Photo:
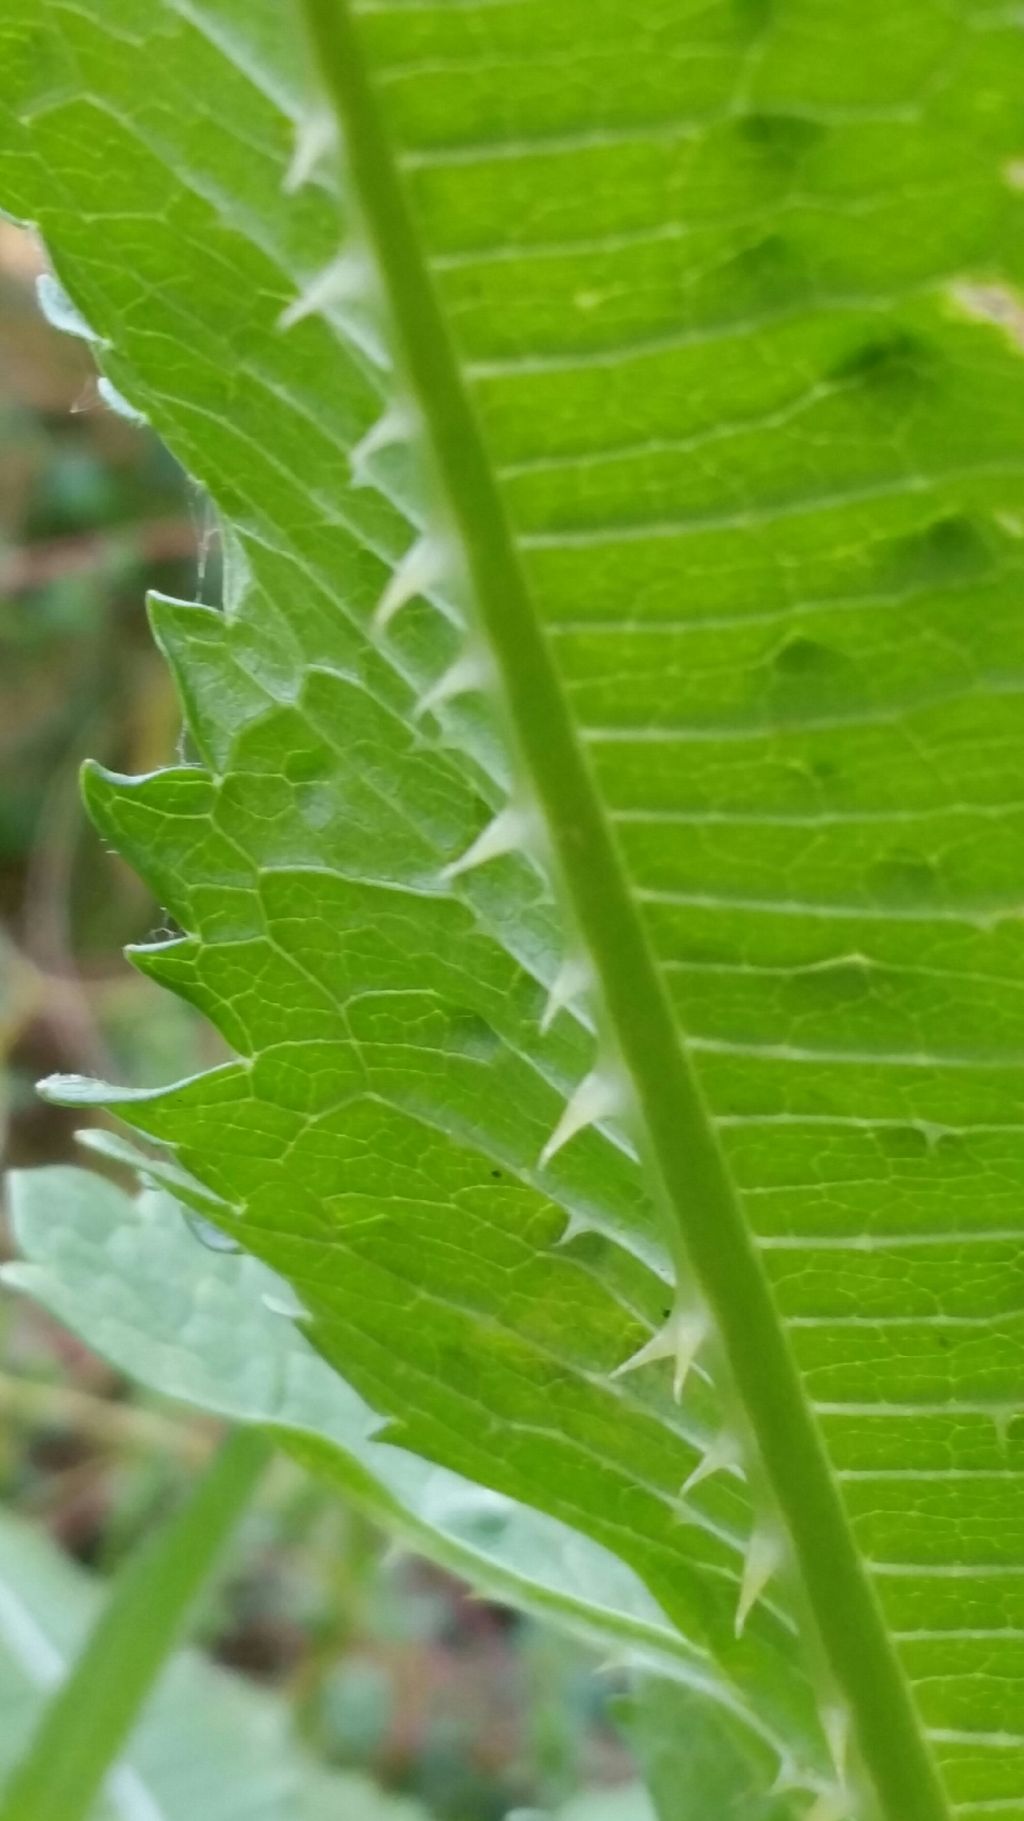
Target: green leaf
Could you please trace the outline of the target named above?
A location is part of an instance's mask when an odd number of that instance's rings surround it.
[[[773,1776],[763,1747],[724,1710],[677,1686],[649,1677],[641,1678],[620,1716],[646,1775],[660,1821],[666,1821],[788,1821],[792,1814],[791,1797],[785,1792],[767,1793]]]
[[[41,223],[65,289],[103,344],[106,373],[211,490],[231,524],[228,613],[158,603],[156,631],[177,673],[200,763],[134,782],[91,774],[92,811],[187,933],[136,958],[215,1018],[240,1060],[165,1093],[114,1097],[128,1122],[174,1148],[200,1207],[296,1285],[317,1343],[407,1447],[581,1530],[640,1574],[721,1693],[777,1736],[822,1815],[839,1803],[826,1735],[848,1711],[854,1731],[848,1808],[898,1821],[1024,1811],[1020,1730],[1019,1343],[1019,589],[1023,415],[1019,409],[1020,27],[965,0],[815,7],[810,0],[647,0],[633,9],[585,0],[374,0],[355,25],[341,5],[310,8],[351,144],[344,184],[330,162],[295,196],[280,191],[305,80],[292,16],[270,0],[88,0],[74,8],[12,0],[0,180],[9,208]],[[659,1368],[609,1376],[697,1280],[717,1333],[678,1408]],[[788,1576],[734,1637],[743,1559],[765,1510],[786,1536]],[[480,695],[414,713],[457,650],[461,615],[501,679],[497,714]],[[338,183],[376,253],[379,286],[308,287],[338,251]],[[601,990],[541,1031],[545,991],[583,934]],[[377,413],[411,387],[429,455],[364,442]],[[596,1063],[599,1125],[546,1153],[564,1098]],[[747,1464],[677,1495],[727,1416]],[[512,786],[516,814],[497,823],[488,866],[458,867]],[[537,808],[557,869],[496,848],[531,835]],[[625,1063],[627,1131],[613,1119],[615,1060],[595,1051],[596,1026]],[[384,632],[369,625],[374,602],[422,593]]]
[[[178,1643],[194,1603],[214,1569],[227,1538],[245,1507],[269,1457],[269,1446],[259,1433],[240,1431],[228,1437],[182,1506],[128,1559],[72,1668],[58,1685],[0,1797],[0,1816],[9,1821],[85,1821],[174,1646]]]
[[[361,1776],[325,1772],[308,1759],[290,1736],[288,1709],[278,1700],[211,1665],[195,1652],[181,1651],[172,1658],[128,1745],[128,1754],[109,1780],[103,1804],[90,1811],[91,1821],[335,1821],[423,1821],[423,1812],[412,1802],[385,1797]],[[8,1770],[37,1723],[50,1687],[77,1655],[103,1609],[104,1591],[32,1527],[0,1512],[0,1713],[0,1775]]]
[[[265,1423],[287,1447],[298,1436],[316,1437],[315,1464],[390,1529],[485,1592],[573,1631],[625,1666],[646,1667],[642,1698],[630,1701],[630,1734],[666,1821],[703,1821],[707,1815],[762,1821],[756,1798],[773,1760],[772,1748],[689,1685],[694,1666],[643,1588],[616,1559],[543,1517],[388,1445],[373,1444],[374,1416],[309,1347],[295,1324],[278,1314],[283,1286],[259,1261],[200,1245],[168,1195],[151,1191],[133,1201],[114,1185],[84,1171],[55,1167],[14,1174],[9,1181],[12,1223],[22,1261],[2,1268],[7,1285],[32,1296],[118,1368],[152,1389],[234,1420]],[[638,1791],[582,1795],[559,1811],[558,1821],[651,1821],[650,1801]],[[192,1715],[165,1720],[166,1691],[161,1683],[139,1739],[151,1721],[176,1762],[176,1738],[195,1735]],[[16,1545],[34,1558],[47,1552],[37,1538],[6,1520]],[[763,1821],[786,1821],[791,1812],[782,1796],[763,1806]],[[685,1692],[673,1700],[668,1685],[649,1674],[652,1667],[675,1672]],[[4,1520],[0,1519],[0,1646],[3,1640]],[[0,1679],[0,1711],[13,1708]],[[24,1588],[26,1575],[18,1569],[9,1578]],[[283,1720],[275,1713],[275,1749]]]
[[[287,1288],[259,1261],[199,1244],[176,1203],[159,1190],[132,1199],[113,1184],[90,1172],[57,1166],[12,1174],[9,1180],[10,1218],[21,1259],[2,1268],[4,1283],[32,1296],[119,1370],[152,1389],[236,1422],[272,1426],[276,1436],[359,1501],[377,1520],[487,1594],[573,1629],[603,1655],[689,1680],[700,1676],[699,1662],[638,1579],[617,1557],[556,1521],[375,1438],[382,1422],[355,1391],[313,1351],[297,1323],[280,1314]]]

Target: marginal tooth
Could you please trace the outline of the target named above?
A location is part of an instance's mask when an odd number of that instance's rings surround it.
[[[648,1364],[665,1359],[674,1360],[673,1391],[676,1401],[680,1400],[690,1370],[700,1349],[710,1333],[710,1322],[704,1314],[693,1310],[675,1309],[660,1330],[612,1372],[611,1377],[616,1378]]]
[[[750,1539],[745,1560],[733,1632],[737,1638],[742,1636],[749,1613],[782,1563],[782,1551],[777,1537],[770,1531],[755,1529]]]
[[[378,452],[406,441],[415,432],[417,421],[413,409],[406,403],[396,402],[391,404],[353,447],[349,455],[350,467],[354,484],[365,485],[367,465]]]
[[[540,1023],[540,1032],[545,1035],[560,1012],[567,1007],[592,985],[592,972],[588,961],[582,957],[569,955],[563,962],[551,985]]]
[[[529,846],[536,832],[535,818],[520,806],[511,803],[501,810],[461,856],[443,868],[441,875],[442,880],[451,880],[494,859]]]
[[[361,253],[349,251],[341,254],[316,275],[278,318],[278,328],[286,331],[311,315],[339,304],[365,298],[369,293],[371,281],[371,269],[366,259]]]
[[[334,150],[338,142],[337,121],[327,109],[317,109],[299,119],[296,123],[293,155],[282,183],[282,190],[287,195],[294,194],[309,181],[322,159]]]
[[[684,1498],[701,1483],[720,1471],[737,1469],[740,1465],[741,1457],[739,1438],[730,1432],[722,1430],[709,1444],[702,1457],[681,1487],[680,1497]]]
[[[830,1704],[822,1709],[822,1723],[829,1749],[837,1776],[841,1784],[845,1784],[850,1730],[850,1717],[847,1709],[839,1704]]]
[[[419,698],[413,711],[415,720],[460,696],[486,689],[493,680],[493,668],[487,652],[471,649],[462,654]]]
[[[625,1111],[626,1099],[622,1078],[618,1071],[599,1066],[586,1075],[571,1095],[554,1130],[541,1151],[539,1165],[544,1168],[560,1149],[582,1130],[602,1120]]]
[[[448,553],[443,541],[434,536],[426,535],[417,540],[400,560],[377,605],[372,622],[375,631],[384,632],[399,611],[412,600],[425,593],[441,580],[445,572]]]

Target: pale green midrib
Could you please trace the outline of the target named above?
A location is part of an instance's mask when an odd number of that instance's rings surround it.
[[[857,1547],[769,1290],[761,1260],[736,1197],[576,736],[544,634],[532,603],[482,437],[419,243],[392,149],[366,67],[349,0],[302,0],[326,88],[339,117],[354,194],[378,260],[400,354],[418,399],[433,456],[464,551],[478,609],[498,661],[512,725],[545,816],[565,885],[595,966],[614,1032],[623,1053],[687,1258],[711,1305],[726,1354],[782,1515],[827,1656],[851,1710],[857,1740],[887,1821],[948,1821],[948,1805]]]

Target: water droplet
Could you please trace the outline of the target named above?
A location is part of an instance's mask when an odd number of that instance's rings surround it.
[[[243,1249],[235,1239],[211,1222],[191,1210],[182,1210],[185,1222],[196,1239],[205,1247],[211,1251],[226,1254],[237,1254]]]

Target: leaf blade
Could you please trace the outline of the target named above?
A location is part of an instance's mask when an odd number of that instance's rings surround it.
[[[469,570],[476,604],[501,673],[510,720],[594,969],[672,1215],[680,1275],[689,1265],[710,1306],[729,1372],[783,1520],[824,1650],[853,1716],[858,1742],[882,1805],[893,1816],[938,1821],[948,1812],[938,1776],[833,1478],[756,1250],[668,1000],[567,711],[565,695],[531,598],[484,442],[433,290],[348,0],[304,0],[305,14],[344,139],[352,183],[379,263],[396,333]],[[737,1626],[747,1617],[742,1593]]]

